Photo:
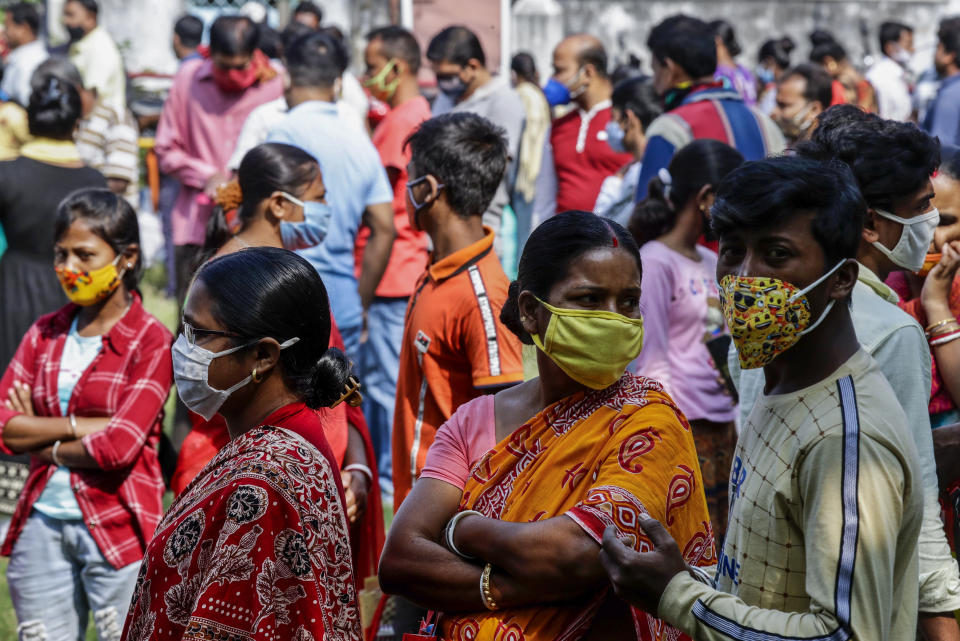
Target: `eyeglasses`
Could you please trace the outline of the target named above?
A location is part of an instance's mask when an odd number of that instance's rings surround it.
[[[240,338],[240,334],[218,330],[200,328],[196,328],[186,321],[182,321],[182,332],[191,346],[196,346],[196,341],[197,337],[206,335],[213,336],[221,336],[233,338]]]
[[[428,180],[427,174],[406,183],[406,187],[409,199],[415,210],[419,211],[426,203],[426,198],[423,203],[418,203],[413,191],[413,187]],[[446,186],[442,183],[437,183],[437,190],[438,192]]]

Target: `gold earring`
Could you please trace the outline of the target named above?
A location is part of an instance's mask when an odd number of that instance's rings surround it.
[[[254,382],[259,384],[262,380],[262,375],[258,375],[257,367],[252,370],[251,376]]]

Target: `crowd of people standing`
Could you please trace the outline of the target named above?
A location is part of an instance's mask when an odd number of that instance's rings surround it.
[[[63,51],[47,50],[34,4],[6,9],[7,56],[0,90],[0,222],[8,246],[0,257],[0,509],[10,513],[0,545],[21,640],[83,638],[91,619],[101,641],[181,639],[319,640],[878,639],[960,641],[960,569],[954,556],[960,523],[960,149],[953,77],[960,72],[960,22],[941,22],[933,76],[922,91],[910,68],[914,31],[899,22],[880,25],[878,61],[861,71],[829,31],[815,31],[809,61],[793,64],[790,37],[765,42],[751,71],[731,23],[676,14],[650,27],[648,76],[635,66],[613,70],[603,42],[583,32],[557,42],[546,82],[527,52],[512,57],[509,76],[493,72],[477,33],[453,24],[423,43],[403,26],[381,26],[365,34],[362,59],[351,65],[352,44],[313,2],[302,2],[279,33],[256,11],[177,20],[171,42],[180,62],[159,118],[155,141],[169,280],[179,319],[169,328],[149,312],[142,289],[149,232],[138,223],[138,124],[128,109],[123,61],[92,0],[66,0],[62,18],[71,42]],[[163,409],[175,385],[175,417]],[[424,64],[437,82],[422,86]]]

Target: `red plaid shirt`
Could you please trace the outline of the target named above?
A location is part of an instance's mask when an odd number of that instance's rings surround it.
[[[165,401],[172,383],[171,334],[161,323],[145,311],[136,295],[129,310],[102,339],[103,347],[76,384],[67,409],[77,416],[112,417],[106,429],[82,438],[84,447],[102,469],[71,469],[71,485],[89,531],[108,562],[116,569],[140,561],[161,517],[163,484],[157,452]],[[15,380],[31,385],[34,411],[37,416],[61,417],[57,381],[63,349],[77,306],[72,304],[41,318],[28,331],[0,382],[0,398],[5,398]],[[28,516],[56,467],[33,458],[29,475],[0,553],[9,556]],[[11,453],[2,442],[2,428],[17,413],[0,406],[0,450]]]

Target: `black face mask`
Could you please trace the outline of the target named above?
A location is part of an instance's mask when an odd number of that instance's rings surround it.
[[[75,42],[81,40],[86,34],[85,30],[82,27],[76,26],[74,27],[66,27],[69,37],[71,42]]]

